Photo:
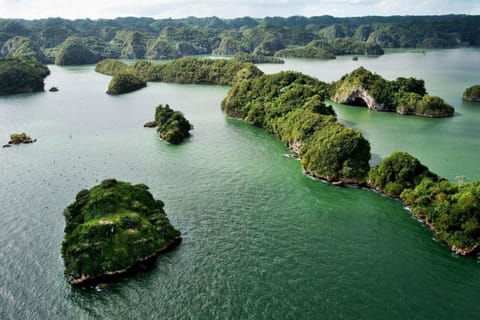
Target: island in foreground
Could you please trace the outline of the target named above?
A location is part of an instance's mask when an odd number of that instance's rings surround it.
[[[113,179],[109,179],[88,190],[83,190],[78,193],[75,201],[65,209],[64,214],[66,222],[64,239],[61,251],[65,266],[65,274],[70,278],[70,282],[75,285],[85,285],[97,283],[128,272],[138,265],[152,260],[160,253],[181,242],[180,232],[170,224],[163,209],[164,203],[159,200],[155,200],[144,184],[133,185]]]

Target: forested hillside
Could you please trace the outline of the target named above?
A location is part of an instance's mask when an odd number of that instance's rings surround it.
[[[272,56],[279,52],[289,56],[322,49],[323,55],[314,54],[313,57],[324,56],[329,58],[342,54],[382,54],[384,48],[447,48],[480,45],[480,16],[454,15],[445,16],[410,16],[337,18],[330,16],[308,17],[294,16],[285,19],[281,17],[221,19],[216,17],[202,18],[191,17],[183,19],[124,18],[92,20],[88,19],[70,20],[54,18],[36,20],[0,19],[0,57],[6,58],[14,56],[32,57],[42,62],[65,64],[94,63],[106,58],[131,58],[172,59],[187,55],[208,54],[231,55],[241,52],[264,56]]]

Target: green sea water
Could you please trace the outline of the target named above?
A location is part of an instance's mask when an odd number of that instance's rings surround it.
[[[46,87],[57,86],[61,91],[0,97],[0,143],[6,143],[11,133],[24,131],[39,140],[36,144],[0,149],[0,319],[407,319],[475,319],[480,311],[480,266],[475,259],[457,257],[435,240],[430,231],[414,219],[401,203],[367,190],[334,187],[301,175],[300,162],[282,157],[288,151],[280,141],[241,121],[225,118],[220,109],[220,102],[228,91],[228,87],[150,83],[147,88],[127,95],[112,97],[105,93],[110,78],[93,72],[93,66],[63,67],[50,66],[52,73],[46,80]],[[334,105],[340,120],[364,133],[371,143],[374,163],[396,150],[409,151],[436,172],[452,180],[461,175],[479,181],[480,145],[480,106],[460,100],[463,89],[478,82],[480,49],[456,49],[452,50],[390,52],[382,57],[353,60],[345,56],[332,61],[288,59],[284,65],[261,65],[263,71],[297,70],[330,82],[361,65],[390,79],[402,76],[415,76],[426,80],[427,90],[455,106],[457,112],[454,118],[430,119],[375,112],[362,108]],[[151,270],[121,280],[103,292],[72,288],[64,277],[60,249],[64,227],[63,210],[81,189],[90,187],[109,177],[148,185],[155,197],[163,200],[170,220],[183,234],[183,244],[159,258]],[[180,109],[194,126],[191,138],[181,146],[168,145],[159,140],[154,129],[143,128],[143,123],[152,119],[155,107],[161,103]]]

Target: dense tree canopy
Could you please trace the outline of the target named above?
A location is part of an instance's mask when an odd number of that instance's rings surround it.
[[[27,92],[44,91],[44,78],[50,74],[50,72],[48,68],[34,60],[28,60],[17,58],[13,58],[9,59],[0,59],[0,95],[4,95]]]
[[[12,40],[0,54],[3,58],[27,53],[40,59],[46,58],[50,63],[56,60],[60,63],[70,62],[93,63],[103,58],[154,59],[164,58],[173,59],[189,55],[207,54],[232,55],[241,52],[265,56],[272,56],[282,49],[304,47],[309,44],[336,55],[345,54],[383,54],[383,48],[446,48],[480,45],[480,16],[449,15],[445,16],[336,18],[327,16],[305,18],[297,16],[288,18],[270,17],[259,19],[248,17],[232,19],[220,19],[216,17],[200,18],[191,17],[183,19],[121,18],[110,20],[102,19],[98,20],[80,19],[72,21],[59,18],[53,18],[30,21],[22,20],[0,19],[0,50],[8,40],[20,37],[30,40],[27,46],[23,40]],[[69,37],[82,38],[84,48],[78,47],[70,49],[75,52],[87,49],[88,60],[75,60],[76,53],[71,57],[61,52],[65,42]],[[305,50],[315,51],[309,47],[299,51],[290,51],[289,56],[294,52],[306,56]]]
[[[159,64],[146,61],[137,61],[131,66],[126,68],[122,62],[111,60],[102,61],[97,64],[96,71],[102,73],[115,75],[118,70],[124,73],[133,74],[145,81],[194,84],[232,85],[236,82],[243,79],[249,79],[263,74],[263,72],[251,63],[238,61],[237,59],[202,59],[190,57],[183,57],[167,63]]]
[[[193,129],[193,127],[180,111],[176,111],[171,109],[168,104],[164,105],[166,106],[160,105],[156,108],[155,115],[155,121],[158,126],[158,131],[161,138],[170,143],[175,144],[180,144],[186,138],[190,135],[189,130]]]
[[[232,88],[227,96],[222,102],[222,108],[230,116],[247,120],[253,124],[264,128],[281,139],[302,157],[302,164],[307,172],[313,175],[330,181],[363,182],[369,170],[370,148],[369,142],[365,139],[360,132],[347,128],[336,121],[335,114],[332,108],[324,105],[323,101],[329,90],[328,85],[315,79],[297,72],[282,72],[277,74],[261,76],[253,79],[239,82]]]
[[[128,183],[109,179],[94,187],[89,190],[83,190],[78,193],[74,202],[65,209],[64,214],[66,223],[65,230],[65,235],[61,251],[65,266],[65,274],[75,281],[92,279],[105,274],[124,270],[149,257],[155,255],[158,251],[172,243],[181,234],[169,222],[163,209],[164,205],[162,201],[154,199],[144,184],[132,185]]]
[[[55,64],[60,65],[74,65],[89,64],[93,64],[99,61],[102,58],[92,50],[86,40],[81,38],[75,37],[70,37],[58,47],[58,51],[55,58]]]
[[[113,95],[128,93],[142,88],[146,86],[146,81],[141,77],[133,70],[122,70],[115,74],[112,78],[109,84],[107,93]]]
[[[480,102],[480,85],[475,85],[465,89],[463,96],[464,99],[470,101],[476,102]]]
[[[424,81],[413,78],[397,78],[397,80],[391,81],[386,80],[379,75],[371,72],[361,66],[332,84],[331,96],[334,101],[341,103],[356,105],[366,105],[373,110],[394,111],[400,114],[412,114],[427,117],[437,117],[452,116],[454,112],[454,108],[446,103],[440,97],[431,96],[426,93]]]

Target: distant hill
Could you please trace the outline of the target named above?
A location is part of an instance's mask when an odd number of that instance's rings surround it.
[[[306,17],[294,16],[286,18],[280,17],[221,19],[217,17],[172,19],[137,18],[133,17],[95,20],[86,19],[70,20],[54,18],[36,20],[8,19],[0,19],[0,57],[25,56],[34,57],[45,62],[64,64],[77,63],[92,63],[107,58],[144,59],[173,59],[188,55],[206,54],[233,55],[237,53],[246,53],[264,56],[272,56],[281,50],[301,48],[315,41],[316,46],[332,52],[332,54],[382,54],[382,48],[450,48],[480,45],[480,16],[460,15],[436,16],[348,17],[340,18],[329,16]],[[82,60],[73,55],[68,55],[70,51],[88,53],[88,57]],[[77,44],[72,51],[65,50],[71,47],[73,38]],[[364,46],[375,50],[358,49]]]

